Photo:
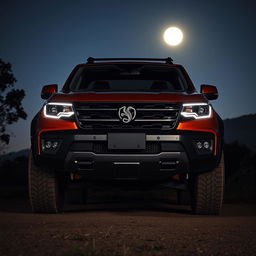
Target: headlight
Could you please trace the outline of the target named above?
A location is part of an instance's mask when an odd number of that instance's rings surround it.
[[[50,102],[52,103],[47,103],[44,107],[44,116],[48,118],[54,118],[58,119],[62,117],[69,117],[73,115],[74,114],[73,107],[71,103],[62,103]]]
[[[199,119],[210,118],[211,116],[212,109],[210,105],[206,103],[185,103],[187,104],[183,104],[183,109],[182,107],[181,115],[188,118],[189,117],[196,118],[194,119]]]

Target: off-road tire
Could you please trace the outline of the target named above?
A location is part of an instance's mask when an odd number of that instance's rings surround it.
[[[40,213],[56,213],[61,212],[63,208],[64,196],[64,192],[62,188],[62,184],[60,184],[60,178],[58,178],[55,172],[44,167],[37,166],[35,163],[31,151],[29,157],[28,176],[29,196],[32,209],[33,212]]]
[[[223,198],[224,190],[225,164],[224,166],[224,154],[222,153],[221,159],[218,165],[215,169],[210,172],[203,173],[198,175],[194,177],[193,181],[192,192],[192,209],[195,214],[215,215],[219,215],[222,207]]]

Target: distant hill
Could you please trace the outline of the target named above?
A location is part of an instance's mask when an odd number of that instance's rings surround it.
[[[249,115],[245,115],[240,117],[229,119],[224,120],[225,134],[225,141],[226,143],[230,143],[234,141],[238,141],[240,144],[244,144],[250,147],[251,148],[256,150],[256,114],[251,114]]]
[[[17,157],[21,157],[23,156],[28,157],[29,153],[29,149],[25,149],[15,152],[11,152],[0,156],[0,162],[3,162],[5,160],[13,160],[17,158]]]

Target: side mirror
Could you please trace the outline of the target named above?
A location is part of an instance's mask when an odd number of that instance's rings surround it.
[[[200,88],[200,92],[209,100],[214,100],[218,98],[218,91],[216,87],[212,85],[210,85],[202,84]]]
[[[44,99],[48,99],[50,96],[58,91],[58,85],[56,84],[50,84],[52,85],[47,85],[43,86],[41,93],[41,98]]]

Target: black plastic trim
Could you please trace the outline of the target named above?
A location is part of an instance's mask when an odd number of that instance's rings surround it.
[[[155,162],[155,159],[158,159],[159,154],[167,154],[168,156],[176,152],[178,161],[185,161],[184,165],[189,166],[189,169],[178,168],[173,174],[191,171],[193,173],[204,172],[209,171],[216,167],[219,162],[222,142],[221,144],[222,137],[218,138],[218,153],[215,157],[212,152],[202,155],[197,153],[193,145],[193,141],[198,139],[203,140],[203,139],[214,140],[214,135],[210,133],[206,132],[182,131],[173,131],[172,135],[179,135],[179,140],[170,142],[162,141],[155,143],[161,143],[160,151],[158,153],[150,154],[150,150],[146,155],[144,151],[131,150],[129,151],[110,151],[99,153],[92,152],[92,144],[101,141],[88,141],[83,139],[89,135],[78,130],[68,130],[66,131],[59,131],[43,132],[40,137],[40,139],[52,138],[61,140],[62,144],[61,149],[54,154],[48,154],[43,152],[35,157],[37,164],[41,165],[54,166],[56,171],[65,171],[70,172],[75,171],[78,169],[66,168],[76,160],[73,159],[77,156],[82,156],[82,160],[86,162],[89,155],[90,161],[97,162],[107,158],[110,163],[113,155],[121,161],[125,161],[127,154],[135,158],[132,159],[136,162],[145,161],[142,159],[148,159],[148,157],[152,157],[151,165],[154,166]],[[74,143],[82,143],[79,145],[74,146]],[[107,140],[102,142],[107,143]],[[100,133],[98,139],[101,136]],[[182,156],[181,160],[179,156]],[[168,135],[170,135],[169,131]]]

